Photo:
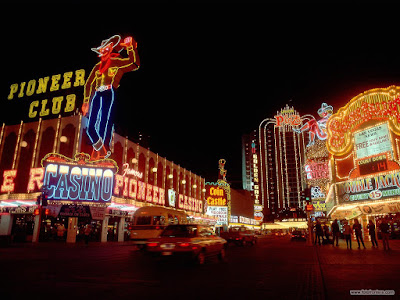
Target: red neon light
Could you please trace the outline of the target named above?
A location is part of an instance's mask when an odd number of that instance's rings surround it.
[[[299,115],[277,115],[275,116],[276,122],[276,127],[279,127],[287,125],[288,126],[296,126],[301,125],[301,120]]]

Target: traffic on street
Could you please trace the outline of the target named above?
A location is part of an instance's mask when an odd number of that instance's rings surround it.
[[[269,235],[260,237],[256,246],[231,244],[227,247],[225,261],[219,261],[217,257],[210,258],[202,265],[196,264],[184,259],[159,259],[148,255],[129,242],[121,243],[90,243],[87,247],[83,242],[71,245],[67,245],[61,242],[5,248],[0,248],[0,262],[2,269],[7,271],[1,273],[2,293],[23,297],[33,295],[56,295],[57,299],[82,299],[132,297],[154,299],[161,297],[181,299],[189,296],[196,299],[217,298],[240,299],[244,297],[254,299],[348,299],[350,290],[373,289],[399,291],[400,244],[397,240],[392,245],[392,252],[386,252],[372,248],[370,242],[366,242],[367,250],[346,250],[345,241],[340,240],[339,247],[326,246],[310,246],[300,241],[292,242],[290,235],[281,236]]]

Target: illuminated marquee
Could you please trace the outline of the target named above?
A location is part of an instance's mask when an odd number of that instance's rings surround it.
[[[178,208],[191,211],[198,212],[202,213],[202,209],[203,209],[202,205],[203,205],[202,201],[197,199],[179,194],[178,201]]]
[[[398,171],[396,172],[391,172],[387,174],[383,175],[379,175],[371,177],[367,177],[356,180],[341,182],[337,184],[338,192],[338,197],[339,203],[343,203],[355,201],[359,201],[374,200],[390,198],[395,197],[400,195],[400,172]]]
[[[206,197],[207,205],[210,206],[226,206],[227,204],[227,199],[226,194],[224,189],[218,186],[206,184]]]
[[[260,196],[259,189],[259,181],[258,162],[258,154],[257,156],[255,141],[253,139],[251,146],[252,146],[252,150],[253,170],[253,192],[255,200],[255,204],[259,204],[259,194]]]
[[[116,174],[115,176],[115,180],[114,195],[118,197],[122,197],[151,203],[161,205],[165,205],[165,190],[163,189],[127,176]]]
[[[216,225],[227,225],[228,223],[228,207],[226,206],[208,206],[207,209],[207,215],[212,216],[217,218],[217,222]]]
[[[36,99],[30,102],[28,116],[30,119],[38,117],[44,117],[50,115],[58,115],[64,113],[71,113],[75,111],[77,98],[75,93],[69,93],[69,90],[83,86],[85,83],[85,69],[80,69],[78,70],[66,72],[62,74],[58,74],[37,79],[32,79],[27,82],[15,83],[11,85],[7,99],[20,102],[22,100],[29,97],[40,97],[45,99],[39,100]]]
[[[117,197],[122,197],[164,206],[166,205],[165,193],[165,189],[138,180],[124,175],[116,174],[115,177],[115,184],[113,194]],[[202,213],[203,211],[203,204],[202,200],[195,199],[195,198],[180,194],[178,194],[177,198],[175,195],[175,191],[169,190],[168,193],[169,205],[175,207],[175,196],[177,199],[178,208],[185,210]]]
[[[113,169],[100,167],[85,167],[77,165],[76,166],[63,164],[49,163],[45,168],[45,175],[44,182],[49,200],[67,200],[90,201],[94,201],[107,202],[111,200],[114,180],[114,174]]]
[[[107,159],[94,162],[89,162],[89,155],[83,153],[79,153],[75,155],[74,159],[69,158],[57,153],[48,153],[42,160],[42,164],[44,168],[44,177],[43,184],[49,200],[61,200],[84,201],[107,202],[111,201],[114,182],[114,174],[118,169],[115,161]]]
[[[307,181],[308,180],[325,179],[329,177],[329,168],[328,163],[327,161],[323,162],[315,162],[311,161],[305,165],[305,169]]]
[[[275,116],[276,122],[276,127],[287,126],[296,126],[301,125],[301,120],[299,115],[277,115]]]
[[[389,129],[386,123],[384,123],[362,131],[354,133],[354,138],[355,150],[357,159],[360,159],[368,157],[387,152],[392,152],[392,146],[390,134]]]
[[[353,142],[352,133],[358,129],[360,125],[372,120],[385,120],[389,121],[389,128],[396,134],[400,135],[400,87],[395,86],[391,86],[387,88],[381,88],[369,90],[355,97],[344,107],[340,108],[338,112],[332,115],[327,124],[327,130],[328,134],[327,145],[328,151],[333,155],[338,156],[342,156],[350,152],[353,148]]]

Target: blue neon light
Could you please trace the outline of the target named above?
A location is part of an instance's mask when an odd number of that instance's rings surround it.
[[[69,165],[51,163],[46,166],[44,182],[47,188],[49,200],[69,200],[107,202],[111,200],[114,180],[114,172],[110,169],[106,168],[94,167],[69,166]]]

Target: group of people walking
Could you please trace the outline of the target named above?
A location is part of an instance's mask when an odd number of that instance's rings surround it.
[[[318,219],[315,228],[315,239],[314,244],[318,244],[321,245],[321,238],[323,243],[332,243],[333,246],[338,246],[338,242],[340,235],[340,230],[337,218],[335,219],[331,225],[331,231],[333,239],[332,242],[329,238],[330,234],[329,228],[326,223],[323,227]],[[351,237],[354,231],[358,245],[358,249],[360,249],[361,245],[366,249],[363,238],[363,234],[362,227],[357,218],[356,220],[355,218],[353,226],[350,226],[347,220],[344,222],[343,229],[343,234],[345,238],[346,242],[347,249],[352,249],[352,242]],[[379,227],[382,237],[382,241],[384,250],[390,250],[389,245],[389,238],[390,228],[387,217],[380,221]],[[376,237],[376,227],[372,220],[369,220],[368,229],[369,234],[371,238],[372,246],[378,248],[378,245]]]

